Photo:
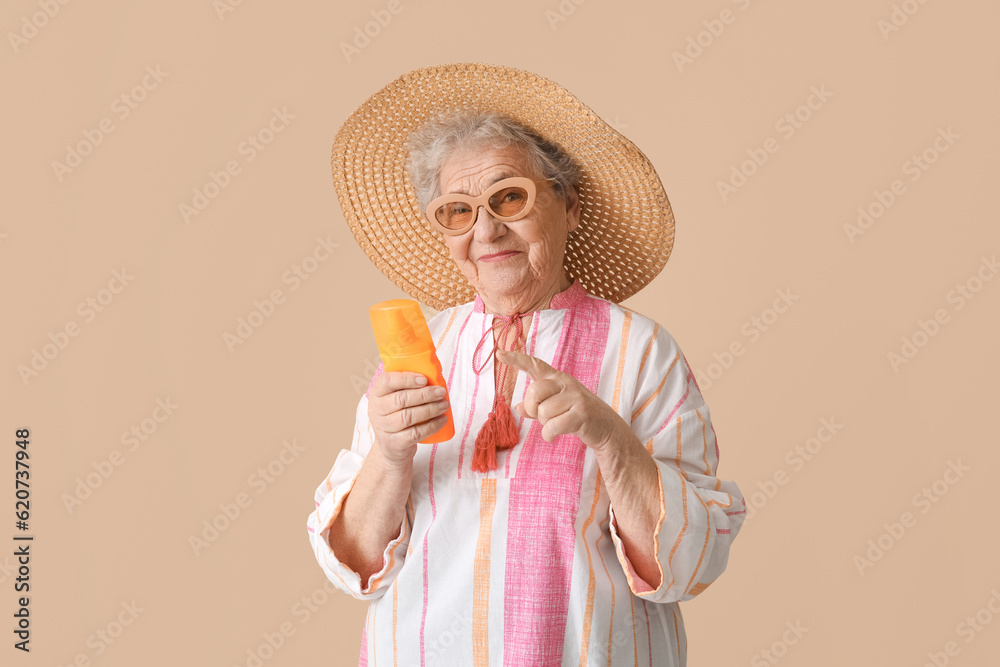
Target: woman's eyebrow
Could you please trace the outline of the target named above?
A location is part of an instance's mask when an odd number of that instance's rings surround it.
[[[496,183],[507,178],[518,176],[508,170],[504,170],[488,181],[484,190],[487,189]],[[467,195],[470,193],[463,189],[458,191],[452,191],[444,194],[456,194]]]

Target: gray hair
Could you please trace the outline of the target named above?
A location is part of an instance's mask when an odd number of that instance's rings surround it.
[[[460,151],[483,148],[488,146],[500,149],[512,145],[523,150],[527,165],[544,178],[554,179],[556,191],[565,199],[571,188],[576,188],[581,176],[581,169],[563,149],[538,135],[517,121],[493,111],[454,110],[444,112],[432,118],[408,137],[407,146],[410,155],[409,170],[422,212],[440,193],[440,170],[451,155]]]

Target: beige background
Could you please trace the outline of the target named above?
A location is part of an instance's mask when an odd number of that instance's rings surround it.
[[[692,666],[761,664],[802,665],[923,665],[930,657],[964,667],[993,665],[999,652],[1000,608],[995,499],[999,279],[985,263],[1000,250],[996,205],[1000,55],[996,2],[896,2],[898,30],[882,35],[895,9],[889,0],[818,3],[779,1],[668,3],[556,2],[454,3],[400,0],[387,25],[348,61],[342,50],[389,3],[241,2],[220,15],[212,1],[149,3],[13,0],[0,9],[4,212],[0,224],[2,351],[3,554],[14,549],[14,431],[31,428],[31,654],[13,650],[14,556],[0,557],[5,665],[249,665],[268,635],[287,634],[263,665],[355,665],[366,605],[339,593],[327,595],[304,528],[315,489],[351,439],[355,408],[378,359],[366,312],[377,301],[405,296],[364,257],[343,221],[329,172],[331,142],[341,122],[371,93],[411,68],[448,62],[485,61],[530,69],[563,84],[632,139],[655,163],[677,217],[676,246],[664,272],[626,305],[657,320],[676,337],[701,379],[722,449],[720,476],[737,481],[753,506],[722,579],[698,599],[683,604]],[[276,289],[284,299],[247,340],[230,351],[224,336]],[[779,149],[724,200],[717,185],[771,137]],[[898,178],[903,192],[853,243],[844,229]],[[187,223],[179,210],[231,160],[240,171]],[[53,165],[101,125],[114,126],[75,168],[58,176]],[[189,540],[239,499],[250,504],[198,553]],[[889,359],[940,309],[947,320],[897,369]],[[292,116],[253,159],[239,146],[268,125],[276,108]],[[319,238],[338,247],[298,285],[282,278],[314,253]],[[60,331],[80,327],[34,376],[19,373]],[[70,511],[65,501],[97,468],[112,472]],[[829,441],[803,465],[785,457],[820,434]],[[871,540],[889,547],[877,562],[858,569]],[[702,53],[679,68],[675,60],[701,33]],[[926,151],[936,161],[914,181],[911,158]],[[797,297],[784,313],[768,312],[781,289]],[[142,611],[118,634],[118,615],[133,601]],[[776,123],[797,111],[806,119],[791,136]],[[148,435],[134,447],[121,435],[145,422]],[[157,399],[178,406],[158,424]],[[785,623],[809,628],[793,645]],[[821,430],[824,418],[842,425],[831,439]],[[830,95],[805,110],[813,87]],[[123,289],[111,280],[122,269],[132,277]],[[951,461],[967,468],[959,478],[945,473]],[[100,312],[87,310],[86,299],[105,299]],[[978,292],[958,300],[957,284]],[[124,118],[123,94],[136,105]],[[734,342],[743,354],[724,359]]]

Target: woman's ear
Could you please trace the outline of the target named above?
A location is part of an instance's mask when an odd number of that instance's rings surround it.
[[[568,232],[572,232],[578,227],[580,220],[580,199],[575,186],[570,186],[569,190],[566,195],[566,199],[568,228]]]

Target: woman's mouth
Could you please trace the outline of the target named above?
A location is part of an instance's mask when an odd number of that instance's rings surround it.
[[[501,261],[519,254],[519,251],[507,251],[504,252],[487,255],[480,257],[480,261],[489,262],[494,262]]]

